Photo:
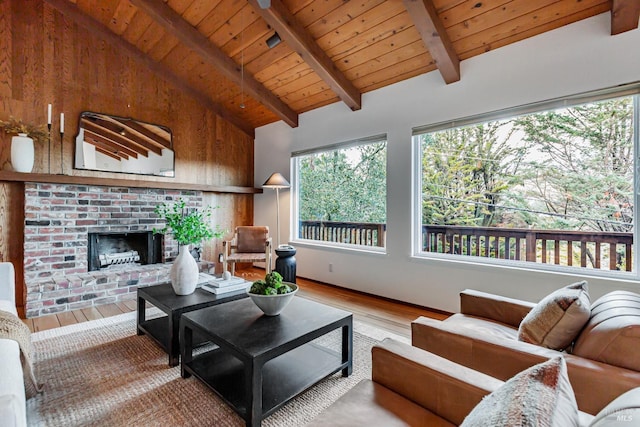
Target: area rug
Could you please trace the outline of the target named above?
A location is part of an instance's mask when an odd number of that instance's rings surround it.
[[[32,334],[35,358],[34,362],[37,379],[44,384],[44,392],[27,402],[28,424],[34,426],[244,426],[244,421],[212,391],[195,378],[181,379],[179,366],[170,368],[166,354],[149,337],[136,335],[135,312]],[[294,399],[263,421],[262,426],[303,426],[362,379],[371,377],[371,346],[388,336],[407,342],[407,339],[354,320],[354,357],[353,374],[345,379],[338,373],[326,379]],[[339,347],[341,335],[337,332],[323,338],[326,345]]]

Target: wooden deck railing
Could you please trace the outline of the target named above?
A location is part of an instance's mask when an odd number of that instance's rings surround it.
[[[386,224],[373,223],[340,222],[326,221],[300,221],[300,238],[307,239],[360,245],[385,247]]]
[[[457,254],[570,266],[575,265],[596,269],[623,270],[632,271],[632,255],[633,233],[593,232],[491,228],[446,226],[437,226],[425,225],[423,229],[423,250],[429,252]]]
[[[633,233],[590,232],[518,229],[424,225],[422,230],[423,251],[428,252],[445,253],[570,266],[574,265],[588,268],[632,271]],[[370,246],[385,247],[386,224],[371,223],[318,221],[300,221],[300,238],[307,239]]]

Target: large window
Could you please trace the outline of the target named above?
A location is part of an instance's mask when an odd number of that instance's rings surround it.
[[[551,264],[556,268],[574,268],[636,272],[633,245],[635,232],[634,208],[637,200],[634,194],[634,177],[637,142],[634,136],[634,125],[637,121],[638,95],[622,96],[618,93],[595,96],[590,102],[487,121],[450,126],[439,125],[431,128],[414,131],[419,157],[419,214],[420,222],[416,236],[422,254],[435,253],[495,262]]]
[[[386,228],[386,136],[383,135],[309,151],[293,153],[295,211],[297,226],[295,238],[314,241],[332,245],[354,245],[372,247],[384,247]]]

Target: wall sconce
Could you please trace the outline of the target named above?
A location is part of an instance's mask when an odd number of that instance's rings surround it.
[[[269,48],[273,48],[279,44],[282,41],[280,37],[276,31],[273,35],[266,40],[266,43]]]

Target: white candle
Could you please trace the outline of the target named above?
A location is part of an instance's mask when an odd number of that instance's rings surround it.
[[[50,125],[51,125],[52,121],[52,104],[48,104],[48,119],[47,124]]]
[[[64,133],[64,113],[61,113],[60,116],[60,133]]]

